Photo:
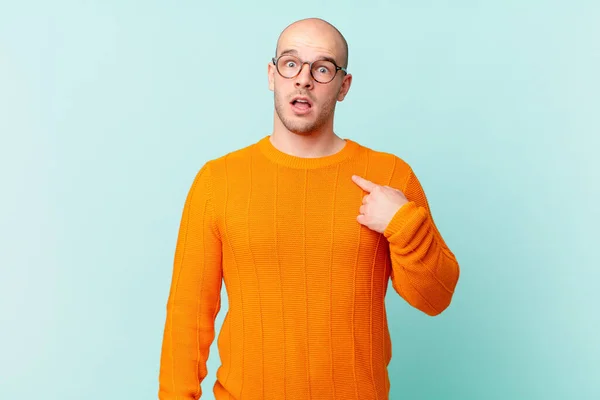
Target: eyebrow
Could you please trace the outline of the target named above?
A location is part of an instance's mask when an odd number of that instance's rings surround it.
[[[335,65],[339,65],[338,64],[334,58],[327,56],[321,56],[316,58],[316,60],[320,60],[329,61],[335,64]],[[286,49],[280,53],[280,56],[290,54],[298,56],[298,52],[294,49]]]

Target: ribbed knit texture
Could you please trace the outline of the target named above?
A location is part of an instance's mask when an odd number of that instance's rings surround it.
[[[429,315],[437,315],[449,306],[459,275],[459,265],[434,225],[423,189],[409,165],[395,155],[372,150],[346,138],[346,146],[334,155],[317,158],[294,157],[277,150],[266,136],[254,144],[205,163],[195,178],[185,202],[175,253],[173,275],[168,302],[159,376],[159,398],[163,400],[198,399],[201,395],[200,384],[207,374],[206,363],[215,334],[215,318],[221,307],[220,296],[222,281],[226,285],[229,307],[217,341],[221,362],[213,390],[216,400],[286,399],[291,400],[364,399],[387,400],[390,387],[387,366],[391,358],[391,346],[384,300],[390,280],[395,291],[414,307]],[[379,184],[395,187],[403,191],[409,201],[396,214],[384,233],[379,235],[356,221],[364,193],[350,178],[354,173]]]

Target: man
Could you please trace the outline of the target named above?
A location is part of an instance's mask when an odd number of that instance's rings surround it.
[[[200,384],[207,374],[206,361],[215,335],[214,320],[221,307],[220,296],[222,281],[226,285],[229,308],[217,341],[221,361],[213,391],[215,399],[322,399],[388,399],[390,384],[387,369],[392,352],[384,302],[389,279],[397,293],[411,305],[429,316],[438,315],[449,306],[459,275],[459,266],[433,222],[423,189],[409,165],[396,156],[368,149],[349,139],[342,139],[333,132],[334,109],[350,90],[352,76],[347,72],[348,52],[345,39],[331,24],[319,19],[303,19],[285,28],[278,41],[275,58],[268,65],[269,88],[275,93],[274,131],[254,144],[203,164],[186,198],[177,242],[163,341],[159,381],[159,399],[168,400],[198,399],[201,395]]]

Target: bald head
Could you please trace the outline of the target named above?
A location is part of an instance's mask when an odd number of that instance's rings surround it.
[[[336,53],[336,60],[341,67],[348,67],[348,46],[344,37],[338,29],[328,22],[322,19],[316,18],[307,18],[295,22],[287,26],[281,33],[277,41],[276,56],[289,45],[294,45],[298,43],[308,44],[313,46],[331,50]]]

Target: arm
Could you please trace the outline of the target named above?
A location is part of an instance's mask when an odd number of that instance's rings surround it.
[[[211,196],[210,171],[208,165],[204,165],[195,178],[185,202],[176,245],[171,285],[167,305],[159,374],[159,400],[197,400],[202,394],[200,384],[207,374],[206,362],[209,354],[209,348],[215,336],[214,325],[215,318],[220,308],[220,295],[222,279],[221,258],[221,241],[215,221],[214,212]]]
[[[408,201],[394,215],[383,233],[389,242],[392,269],[391,280],[395,291],[414,307],[431,316],[438,315],[449,306],[460,274],[460,269],[454,254],[450,251],[434,223],[425,194],[414,172],[410,169],[408,178],[403,190]]]

